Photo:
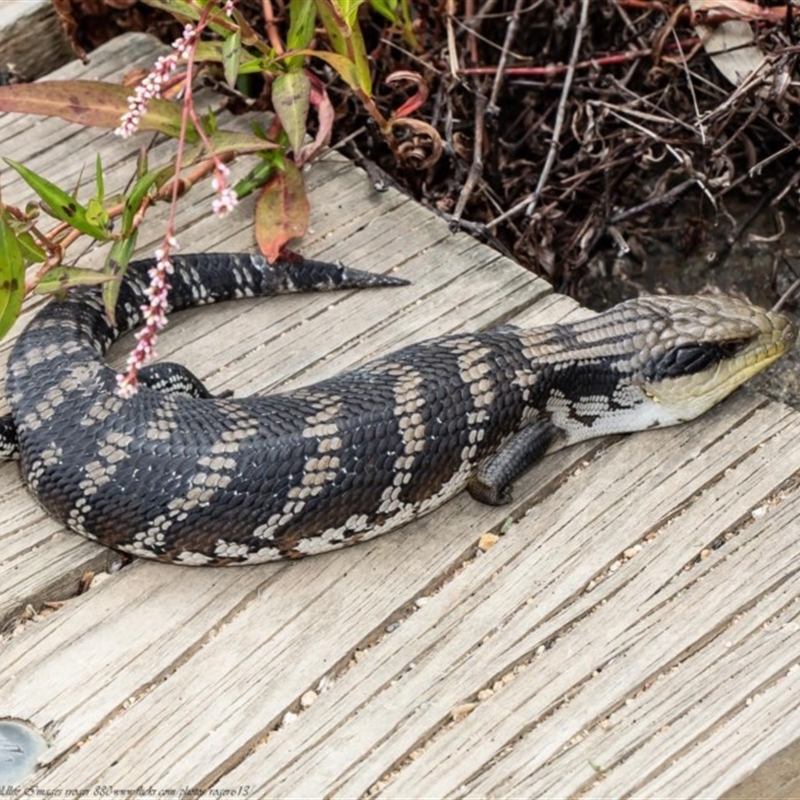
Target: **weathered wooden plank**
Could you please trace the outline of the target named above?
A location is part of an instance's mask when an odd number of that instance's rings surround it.
[[[661,440],[662,447],[644,447],[640,436],[619,443],[585,471],[545,499],[493,549],[461,572],[396,631],[369,652],[289,729],[276,735],[227,779],[263,780],[258,792],[357,796],[382,781],[397,763],[405,766],[387,789],[388,796],[409,796],[424,787],[426,797],[453,794],[496,760],[514,776],[521,764],[509,762],[506,747],[524,764],[538,758],[543,767],[588,721],[574,711],[554,714],[601,666],[605,675],[613,664],[611,630],[623,637],[645,611],[636,604],[640,596],[660,608],[673,590],[666,587],[670,580],[683,584],[683,568],[729,524],[756,504],[800,464],[789,443],[798,425],[794,414],[787,414],[766,434],[764,416],[744,397],[721,413],[683,429],[647,434]],[[452,724],[452,712],[476,701],[479,692],[495,687],[522,662],[537,665],[503,691],[498,689],[460,722]],[[492,784],[466,784],[470,794],[539,796],[530,786]],[[685,504],[717,478],[721,509]],[[631,515],[625,495],[648,497],[649,518]],[[622,555],[666,524],[666,529],[630,560]],[[628,679],[641,682],[651,674],[638,660]],[[692,507],[705,518],[706,534],[695,518],[679,523]],[[723,439],[734,413],[740,423],[736,435]],[[511,744],[533,726],[537,741]],[[691,629],[698,621],[689,614],[678,618]],[[627,485],[619,477],[635,471],[635,485]],[[588,689],[603,709],[609,699]],[[740,492],[740,503],[727,503],[735,488]],[[708,632],[700,626],[695,641]]]
[[[0,67],[12,66],[17,75],[29,82],[55,69],[73,57],[69,42],[63,33],[52,4],[44,0],[4,0],[0,10]]]
[[[787,604],[787,590],[796,597],[800,586],[794,570],[787,576],[787,566],[795,556],[795,544],[777,516],[748,526],[730,522],[734,512],[723,499],[708,509],[690,507],[668,528],[670,551],[675,549],[675,532],[684,540],[694,537],[698,554],[710,548],[703,532],[728,528],[737,535],[689,571],[681,570],[670,582],[633,580],[607,602],[636,606],[638,619],[615,632],[612,608],[600,609],[583,628],[580,644],[600,656],[591,672],[564,693],[564,701],[571,705],[569,716],[579,722],[566,729],[551,718],[514,744],[513,752],[492,766],[470,788],[479,794],[574,795],[595,781],[597,768],[611,773],[611,783],[601,782],[593,796],[663,796],[668,783],[657,777],[672,761],[691,754],[691,748],[731,714],[764,681],[769,684],[800,657],[800,642],[792,641],[765,666],[764,657],[771,646],[760,628]],[[748,501],[758,506],[765,479],[757,458],[748,480],[746,460],[732,470],[734,485],[754,490]],[[748,659],[746,646],[735,646],[737,637],[761,638],[762,652]],[[585,627],[598,628],[604,638],[617,633],[599,654]],[[684,786],[684,796],[708,795],[708,781]],[[764,550],[780,555],[756,572],[752,569]],[[615,749],[606,727],[619,728],[626,745]],[[555,747],[551,763],[538,761],[543,748]],[[646,739],[636,759],[630,739]],[[653,788],[642,788],[640,781],[648,773],[654,777]],[[733,494],[731,485],[715,487],[721,498]],[[797,514],[797,497],[786,503],[789,515]],[[514,685],[527,696],[529,688],[524,679]],[[652,688],[666,673],[669,677],[657,690]],[[587,728],[595,733],[584,746]],[[572,637],[579,638],[581,628],[575,628]]]
[[[798,700],[796,692],[797,632],[800,628],[795,601],[799,587],[797,576],[773,575],[773,585],[749,608],[739,608],[734,618],[703,650],[691,655],[657,678],[654,687],[646,687],[621,710],[607,719],[605,733],[592,731],[580,745],[583,760],[589,752],[626,759],[624,770],[610,760],[607,776],[590,789],[586,796],[606,797],[622,791],[643,796],[717,796],[786,743],[778,732],[782,726],[763,725],[764,718],[796,717]],[[798,511],[796,499],[788,513],[794,517]],[[779,516],[768,521],[774,534]],[[737,735],[742,729],[754,732],[754,737]],[[758,546],[763,546],[767,534],[759,533]],[[712,751],[725,752],[725,759],[715,758]],[[735,586],[732,569],[726,577]],[[671,699],[665,716],[665,696]],[[630,780],[637,770],[638,780]],[[601,760],[596,766],[606,768]]]
[[[470,555],[480,534],[504,516],[499,509],[471,509],[471,500],[462,497],[404,532],[347,551],[291,564],[239,570],[176,570],[168,566],[139,563],[104,583],[99,590],[76,599],[57,614],[23,632],[0,653],[0,674],[19,672],[19,681],[0,688],[0,708],[41,725],[56,719],[61,729],[46,758],[57,763],[66,752],[68,756],[37,783],[49,787],[112,783],[122,786],[158,778],[166,786],[202,783],[229,759],[238,760],[263,733],[278,725],[304,694],[349,660],[353,652],[378,635],[420,595],[429,592]],[[84,654],[90,627],[91,653],[102,637],[103,666],[87,661],[75,686],[68,667]],[[563,469],[573,468],[581,452],[567,451],[554,457]],[[54,675],[64,675],[69,693],[58,683],[50,688]],[[100,609],[114,608],[115,620],[109,625]],[[141,744],[132,749],[127,740],[135,729]],[[533,482],[541,487],[553,478],[542,473]],[[82,737],[94,730],[93,738],[77,749]],[[183,742],[178,748],[166,744],[177,737]],[[126,625],[135,629],[122,637]]]

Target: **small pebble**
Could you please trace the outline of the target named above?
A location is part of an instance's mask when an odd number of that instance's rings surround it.
[[[318,694],[313,690],[307,690],[301,697],[300,702],[301,708],[306,709],[310,707],[318,698]]]
[[[478,542],[478,548],[482,551],[487,551],[499,541],[499,537],[495,534],[490,533],[486,533],[481,536]]]
[[[454,708],[451,713],[451,718],[453,722],[458,722],[463,719],[477,707],[478,703],[473,702],[471,703],[464,703]]]

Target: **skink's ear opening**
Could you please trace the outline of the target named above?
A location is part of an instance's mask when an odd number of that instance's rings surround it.
[[[734,339],[721,342],[701,342],[677,346],[666,351],[658,358],[646,366],[644,373],[648,381],[659,381],[670,378],[676,378],[700,372],[717,363],[734,356],[746,346],[749,340],[745,339]]]

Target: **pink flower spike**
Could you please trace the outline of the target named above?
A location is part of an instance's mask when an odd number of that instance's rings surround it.
[[[215,166],[215,172],[211,179],[212,187],[217,196],[212,202],[212,210],[215,215],[219,217],[223,217],[233,210],[238,204],[238,197],[233,189],[228,186],[228,178],[230,175],[230,171],[226,165],[219,160]]]
[[[152,71],[135,87],[133,94],[128,99],[128,110],[121,118],[120,124],[114,133],[122,138],[128,138],[135,133],[151,99],[161,97],[161,87],[165,83],[177,66],[178,57],[175,53],[157,58]]]
[[[198,34],[194,26],[188,23],[184,28],[183,35],[172,43],[172,47],[175,49],[178,56],[184,56]]]
[[[137,384],[128,380],[126,375],[119,374],[116,376],[117,380],[117,395],[124,399],[130,399],[137,393]]]
[[[215,192],[220,192],[226,188],[227,180],[230,175],[230,171],[226,165],[219,161],[215,166],[215,172],[212,178],[212,187]]]
[[[138,372],[144,364],[156,355],[156,345],[159,332],[166,326],[169,306],[168,294],[169,288],[168,275],[174,270],[169,255],[169,248],[178,244],[171,235],[155,252],[156,262],[149,272],[150,283],[145,290],[147,302],[139,306],[143,321],[143,326],[135,335],[137,342],[127,361],[127,369],[124,375],[117,375],[117,395],[123,398],[130,398],[137,392]]]
[[[212,202],[212,210],[215,215],[222,218],[235,209],[238,204],[238,198],[235,192],[229,188],[224,188]]]

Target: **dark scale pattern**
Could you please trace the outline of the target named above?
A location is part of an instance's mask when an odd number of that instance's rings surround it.
[[[588,321],[524,331],[508,326],[484,333],[449,336],[416,344],[318,384],[290,393],[239,399],[213,398],[184,366],[161,364],[145,372],[138,395],[126,401],[116,396],[116,374],[102,361],[106,349],[122,332],[138,325],[151,261],[132,264],[120,290],[114,325],[104,315],[99,288],[80,288],[47,305],[20,336],[10,355],[7,385],[12,414],[0,420],[0,458],[19,454],[23,478],[39,501],[69,528],[103,543],[138,555],[185,564],[248,563],[301,556],[342,546],[394,528],[433,509],[467,486],[482,502],[507,502],[511,482],[556,440],[563,442],[679,421],[683,416],[651,398],[650,376],[669,364],[670,381],[684,362],[697,373],[699,360],[685,357],[692,346],[714,370],[729,357],[753,363],[754,340],[764,339],[756,358],[774,358],[775,340],[792,341],[795,329],[743,304],[668,298],[634,301]],[[399,285],[404,281],[312,261],[268,263],[259,256],[217,254],[176,257],[170,299],[173,310],[244,296]]]

